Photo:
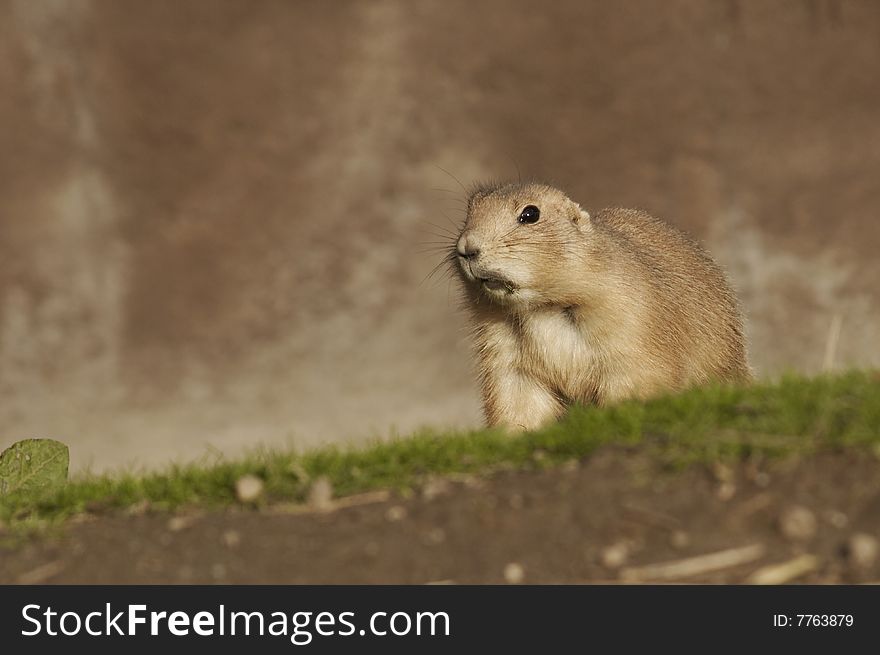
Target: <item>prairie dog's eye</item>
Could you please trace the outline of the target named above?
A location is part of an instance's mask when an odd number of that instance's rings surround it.
[[[540,212],[539,208],[533,205],[527,205],[522,211],[518,218],[519,223],[531,224],[537,222],[540,216]]]

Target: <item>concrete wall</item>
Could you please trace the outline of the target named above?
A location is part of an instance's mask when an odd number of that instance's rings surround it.
[[[455,289],[442,276],[423,281],[440,257],[425,247],[461,219],[459,180],[532,175],[555,182],[586,207],[642,206],[702,238],[731,274],[748,312],[754,364],[761,375],[820,370],[833,321],[841,326],[834,367],[880,365],[880,173],[880,4],[858,1],[525,1],[270,1],[0,0],[0,447],[28,436],[53,436],[71,443],[74,468],[148,464],[240,451],[258,444],[305,446],[327,440],[350,441],[418,428],[478,425],[480,414]]]

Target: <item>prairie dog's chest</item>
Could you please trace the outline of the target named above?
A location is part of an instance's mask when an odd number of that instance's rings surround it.
[[[558,310],[549,310],[530,314],[522,319],[519,332],[521,364],[535,374],[545,379],[564,391],[568,385],[567,381],[579,376],[590,365],[593,358],[593,352],[584,334],[565,311]]]

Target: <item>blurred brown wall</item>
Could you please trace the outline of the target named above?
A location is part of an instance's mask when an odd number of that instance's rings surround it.
[[[454,289],[442,278],[421,282],[440,256],[423,250],[432,233],[460,220],[461,189],[443,169],[467,183],[486,177],[534,176],[555,182],[587,208],[621,205],[647,208],[701,237],[731,274],[748,312],[754,364],[762,375],[820,370],[833,317],[841,319],[835,367],[880,365],[880,266],[875,259],[880,233],[880,3],[825,0],[630,1],[269,1],[0,0],[0,447],[26,436],[55,436],[71,443],[75,467],[159,462],[219,451],[232,453],[258,443],[307,445],[326,440],[352,440],[416,428],[477,425],[481,418]]]

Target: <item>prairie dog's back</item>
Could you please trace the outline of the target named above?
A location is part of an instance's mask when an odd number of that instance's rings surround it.
[[[607,247],[618,256],[617,263],[621,270],[632,276],[631,281],[642,285],[655,329],[651,334],[657,346],[675,346],[675,350],[689,352],[691,356],[685,378],[697,377],[704,380],[717,376],[726,379],[748,379],[750,373],[746,358],[742,321],[737,299],[720,268],[697,242],[671,225],[641,210],[609,208],[602,210],[593,216],[593,224],[598,233],[605,237]]]

